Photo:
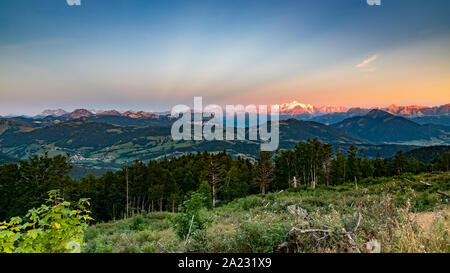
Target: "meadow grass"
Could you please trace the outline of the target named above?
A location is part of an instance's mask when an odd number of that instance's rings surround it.
[[[165,252],[261,253],[284,252],[299,253],[310,252],[450,252],[450,209],[447,198],[435,191],[450,192],[450,173],[435,174],[407,175],[391,178],[371,178],[360,181],[357,187],[352,183],[328,187],[320,185],[314,190],[305,185],[279,192],[248,196],[220,206],[214,211],[205,209],[200,213],[207,223],[204,228],[193,231],[188,240],[177,236],[174,228],[176,224],[174,214],[162,212],[136,215],[128,219],[105,223],[96,224],[89,227],[84,237],[84,252],[141,252],[146,253]],[[300,209],[308,214],[300,216],[293,214],[289,208]],[[422,181],[433,185],[429,187],[417,181]],[[320,230],[302,233],[306,230]]]

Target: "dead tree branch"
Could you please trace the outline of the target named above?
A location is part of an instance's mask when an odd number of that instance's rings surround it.
[[[191,221],[188,233],[186,238],[185,245],[187,245],[188,241],[191,231],[192,226],[194,219],[195,214],[194,216],[193,214]]]
[[[404,178],[405,181],[413,183],[416,182],[416,183],[420,183],[428,187],[430,187],[434,186],[430,184],[422,181],[412,181],[408,179]],[[438,190],[436,190],[436,193],[440,194],[448,198],[450,198],[450,195],[444,192],[442,192]]]
[[[344,228],[343,232],[344,231],[347,237],[349,242],[352,247],[357,253],[361,253],[360,249],[359,248],[354,240],[351,236],[351,232],[346,232]]]
[[[301,229],[294,227],[289,231],[288,235],[290,235],[298,233],[302,234],[309,233],[327,233],[327,235],[330,231],[329,230],[319,229]]]
[[[362,204],[360,203],[356,217],[356,222],[355,226],[353,230],[353,232],[357,232],[356,231],[358,228],[360,224],[362,216],[361,213],[361,208]]]
[[[440,191],[436,191],[437,193],[445,196],[448,198],[450,198],[450,195],[446,193]]]

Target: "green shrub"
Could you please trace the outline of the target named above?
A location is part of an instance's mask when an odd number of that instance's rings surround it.
[[[281,223],[274,223],[266,220],[253,219],[255,220],[248,221],[241,224],[236,232],[235,237],[236,251],[248,253],[269,253],[274,252],[279,245],[286,239],[286,235],[290,228]]]
[[[8,222],[5,221],[0,224],[0,252],[37,253],[76,252],[80,252],[84,231],[87,227],[87,222],[93,219],[89,216],[90,212],[86,207],[90,202],[86,199],[82,199],[72,207],[70,202],[64,201],[59,195],[59,191],[50,191],[47,205],[42,205],[38,208],[30,209],[25,219],[18,217],[13,218]]]
[[[144,229],[145,227],[145,223],[144,217],[140,214],[139,214],[132,217],[130,226],[130,230],[136,231],[140,231]]]
[[[173,217],[175,224],[175,230],[177,235],[182,239],[186,238],[189,232],[189,231],[193,232],[204,228],[207,220],[201,212],[205,205],[205,200],[208,198],[203,194],[198,192],[194,192],[189,194],[187,200],[185,200],[179,209],[180,212]]]

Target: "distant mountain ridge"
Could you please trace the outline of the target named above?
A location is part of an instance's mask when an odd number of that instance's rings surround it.
[[[68,112],[64,111],[66,110],[60,109],[48,109],[44,110],[41,114],[41,116],[45,117],[48,116],[61,116],[68,113]]]
[[[439,106],[435,106],[431,107],[418,105],[400,106],[393,104],[388,107],[382,107],[362,108],[358,107],[350,108],[339,106],[332,106],[328,105],[324,106],[316,106],[299,102],[295,100],[289,103],[284,103],[280,105],[280,114],[284,116],[310,115],[315,116],[330,114],[342,114],[346,113],[350,115],[356,113],[363,114],[367,113],[371,110],[376,109],[381,110],[396,115],[413,118],[417,117],[450,115],[450,103]],[[42,112],[41,116],[71,116],[74,118],[93,115],[107,115],[126,116],[134,118],[139,118],[153,116],[168,115],[170,112],[156,113],[141,111],[134,112],[130,111],[121,112],[113,109],[109,110],[101,111],[81,109],[77,109],[69,113],[62,109],[51,110],[50,108]]]
[[[450,127],[430,124],[425,125],[421,125],[403,117],[393,115],[387,112],[380,110],[372,110],[365,115],[352,117],[331,125],[332,127],[342,129],[355,135],[372,142],[380,144],[382,143],[413,144],[429,145],[448,144],[450,140]]]
[[[153,117],[155,118],[160,116],[160,114],[156,114],[149,112],[141,111],[135,112],[130,110],[122,112],[113,109],[111,110],[103,110],[99,111],[95,110],[80,109],[76,109],[71,112],[67,112],[62,109],[50,110],[52,109],[47,109],[42,112],[42,114],[36,117],[46,117],[50,116],[59,117],[68,117],[76,119],[83,117],[89,117],[97,115],[123,116],[133,118],[144,118]]]
[[[307,114],[317,116],[327,114],[345,113],[352,114],[356,110],[367,113],[371,110],[377,109],[396,115],[414,118],[412,117],[434,116],[449,115],[450,111],[450,103],[444,105],[431,107],[427,106],[414,105],[404,106],[398,106],[393,104],[388,107],[359,108],[349,108],[337,106],[323,106],[317,107],[310,104],[306,104],[295,101],[280,105],[280,114],[286,116],[294,116]]]
[[[41,115],[30,117],[26,116],[12,117],[4,117],[3,119],[15,120],[29,123],[36,127],[48,126],[75,119],[86,118],[92,121],[126,126],[170,126],[176,119],[170,115],[170,112],[163,112],[157,113],[141,111],[125,111],[121,112],[117,110],[97,110],[77,109],[69,113],[62,109],[48,110],[43,111]],[[280,120],[285,120],[293,118],[300,120],[318,122],[327,125],[338,123],[348,118],[367,115],[373,109],[356,107],[348,109],[344,107],[326,106],[317,107],[310,104],[301,103],[297,101],[289,103],[280,104]],[[450,104],[446,104],[439,106],[431,107],[414,105],[408,106],[400,106],[392,105],[388,107],[375,109],[406,118],[420,125],[432,124],[439,125],[450,126]]]
[[[449,115],[450,111],[450,103],[444,105],[432,107],[422,106],[417,105],[405,106],[400,106],[392,105],[386,108],[381,108],[381,110],[385,111],[392,114],[407,117],[415,117],[432,116]]]
[[[342,112],[336,111],[330,111],[326,113],[319,110],[300,112],[302,111],[289,111],[291,110],[280,111],[280,115],[282,119],[287,119],[293,117],[299,119],[314,121],[326,124],[331,124],[340,122],[347,118],[364,115],[368,113],[372,110],[381,110],[397,116],[401,116],[420,124],[432,123],[433,124],[450,126],[450,104],[433,107],[421,106],[400,106],[392,105],[388,107],[380,108],[363,108],[355,107]],[[308,108],[313,110],[314,108]],[[333,109],[332,107],[327,109]]]

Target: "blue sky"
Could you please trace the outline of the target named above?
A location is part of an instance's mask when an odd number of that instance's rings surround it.
[[[68,6],[65,0],[0,0],[0,114],[18,113],[35,114],[46,108],[128,109],[162,111],[178,103],[192,104],[192,96],[202,96],[207,103],[273,104],[296,100],[317,105],[368,106],[392,104],[414,104],[437,105],[449,102],[450,46],[450,1],[382,0],[382,6],[370,6],[363,0],[252,1],[248,0],[209,1],[135,0],[81,0],[82,6]]]

